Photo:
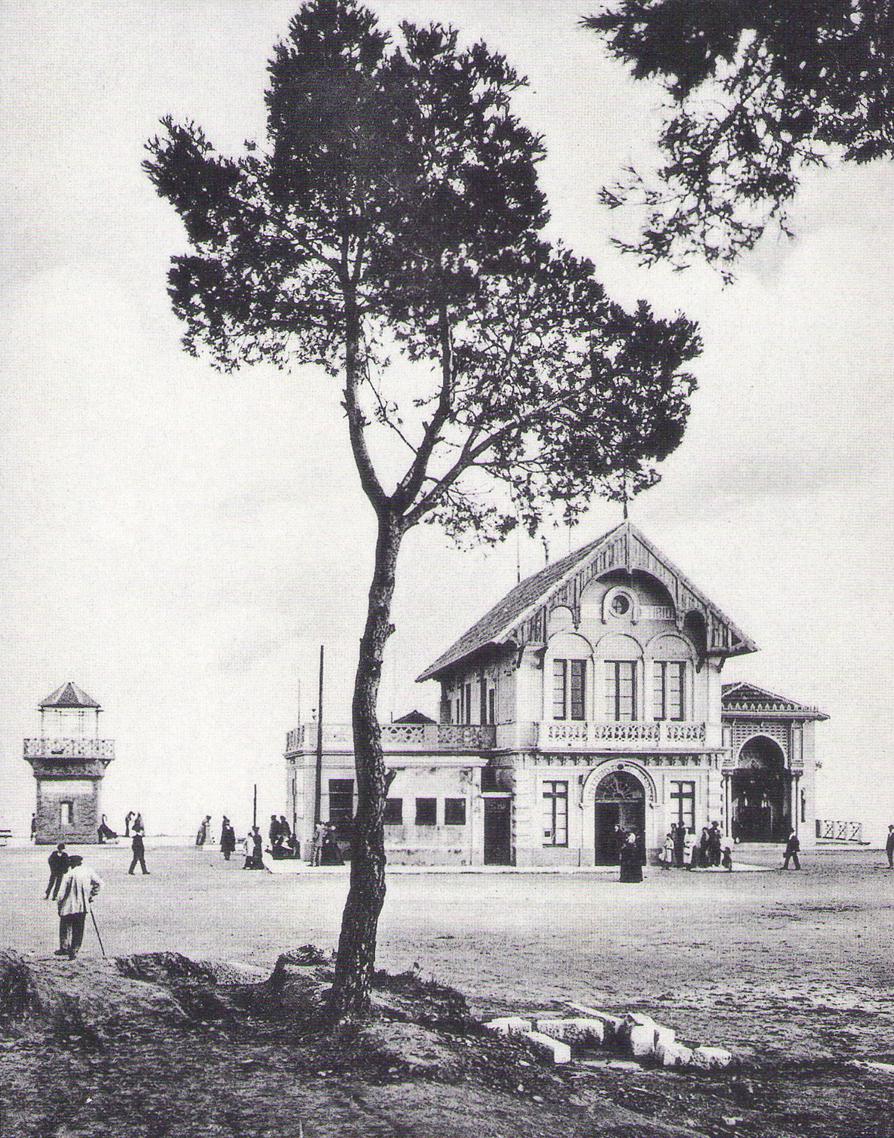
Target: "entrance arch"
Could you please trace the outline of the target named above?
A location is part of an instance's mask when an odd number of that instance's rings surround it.
[[[593,797],[594,805],[594,823],[595,865],[618,864],[621,843],[632,830],[638,835],[644,854],[646,789],[640,780],[630,770],[616,770],[604,775],[596,785]]]
[[[737,765],[731,776],[731,819],[733,835],[741,841],[781,841],[787,838],[791,824],[788,806],[789,800],[790,777],[785,765],[785,756],[779,744],[767,736],[750,737],[740,748]]]

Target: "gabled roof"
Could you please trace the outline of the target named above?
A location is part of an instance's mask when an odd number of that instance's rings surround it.
[[[826,720],[830,717],[815,707],[809,706],[759,687],[745,681],[722,684],[722,712],[728,714],[757,714],[761,715],[776,714],[790,717],[816,719],[822,721]]]
[[[58,688],[43,700],[39,705],[39,709],[64,708],[85,708],[101,710],[100,705],[70,680]]]
[[[731,656],[756,651],[758,647],[711,602],[629,521],[624,521],[601,537],[527,578],[516,586],[418,677],[418,682],[434,677],[483,649],[514,643],[545,642],[548,615],[551,608],[564,603],[577,613],[581,591],[594,578],[618,569],[647,572],[663,583],[671,595],[679,618],[694,610],[704,619],[708,654]]]
[[[392,721],[398,724],[436,724],[434,719],[416,709]]]

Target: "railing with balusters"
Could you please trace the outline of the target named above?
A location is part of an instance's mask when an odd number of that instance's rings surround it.
[[[90,737],[40,737],[24,739],[24,758],[35,758],[62,759],[66,758],[111,759],[115,757],[115,740]]]
[[[496,727],[491,724],[413,724],[386,723],[381,725],[382,744],[385,750],[469,750],[490,749],[495,746]],[[317,725],[312,723],[290,730],[287,734],[286,753],[315,749],[317,742]],[[323,724],[323,746],[339,748],[352,746],[353,739],[351,726],[347,724]]]
[[[816,819],[816,839],[858,843],[862,843],[863,839],[862,822],[821,819]]]

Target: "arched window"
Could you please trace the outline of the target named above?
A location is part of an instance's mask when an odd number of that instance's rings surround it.
[[[599,642],[598,650],[601,660],[605,719],[618,722],[637,720],[642,666],[641,662],[642,652],[639,643],[628,635],[609,635]]]
[[[581,721],[587,719],[588,707],[589,665],[591,654],[589,642],[579,635],[562,632],[550,638],[545,666],[545,685],[549,685],[545,691],[546,715],[555,720],[570,720]]]
[[[652,712],[655,720],[684,720],[688,713],[688,667],[692,655],[690,645],[680,636],[661,636],[649,646],[652,659]]]

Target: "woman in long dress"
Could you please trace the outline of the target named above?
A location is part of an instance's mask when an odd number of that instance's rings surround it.
[[[636,882],[641,882],[643,878],[641,856],[636,834],[632,832],[627,835],[626,840],[620,852],[620,881],[629,883]]]

